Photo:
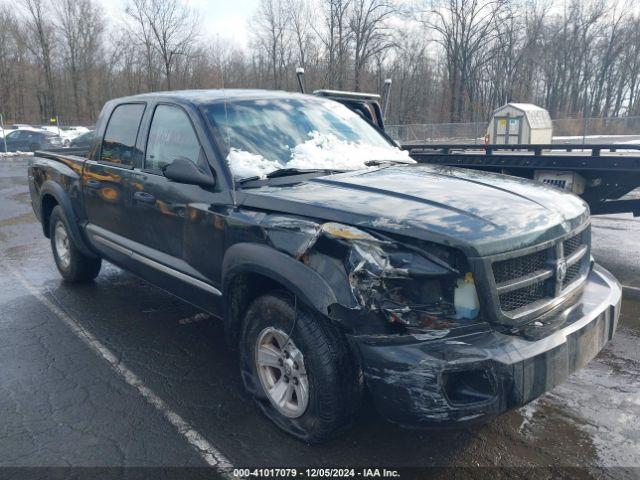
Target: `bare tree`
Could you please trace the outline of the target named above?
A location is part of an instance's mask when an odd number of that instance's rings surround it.
[[[172,88],[172,71],[178,56],[189,55],[199,33],[198,22],[193,12],[179,0],[131,0],[125,11],[134,22],[134,31],[147,50],[148,71],[151,72],[152,50],[158,53],[163,66],[167,90]]]
[[[385,21],[397,11],[397,7],[394,2],[386,0],[354,0],[350,15],[349,26],[353,41],[354,59],[354,89],[359,92],[361,85],[361,76],[367,64],[374,56],[379,54],[393,45],[392,36]]]
[[[321,6],[324,17],[324,28],[321,30],[316,29],[326,51],[326,82],[330,85],[336,88],[344,88],[346,83],[346,73],[349,51],[349,46],[351,39],[351,33],[349,29],[348,20],[349,9],[351,5],[351,0],[321,0]]]
[[[625,68],[623,72],[628,81],[628,113],[631,115],[640,115],[640,18],[636,17],[629,20],[627,34],[625,49],[625,55],[623,61]]]
[[[245,47],[226,39],[208,40],[197,35],[196,7],[187,7],[183,0],[129,0],[125,24],[104,16],[96,0],[18,0],[20,9],[9,8],[9,0],[0,0],[0,111],[16,122],[35,123],[57,113],[62,121],[92,123],[106,99],[162,88],[295,88],[295,66],[305,66],[308,88],[353,88],[381,92],[384,78],[393,77],[393,92],[386,123],[410,123],[485,120],[494,108],[506,101],[534,102],[548,108],[553,117],[640,115],[640,14],[630,0],[429,0],[421,0],[422,10],[407,11],[405,0],[261,0],[250,22],[252,41]]]
[[[287,0],[286,7],[290,16],[290,27],[297,54],[297,65],[307,69],[309,68],[310,56],[317,56],[317,48],[315,42],[315,35],[312,27],[313,23],[309,2],[305,0]]]
[[[10,61],[11,52],[14,47],[13,43],[14,41],[11,33],[14,24],[14,20],[9,10],[4,8],[0,7],[0,112],[6,116],[9,108],[10,99],[9,90],[15,86],[11,73],[13,72],[10,65]]]
[[[446,68],[448,76],[450,105],[449,114],[451,121],[462,121],[473,103],[476,91],[474,87],[482,67],[492,58],[498,32],[496,26],[507,19],[510,11],[507,7],[507,0],[446,0],[445,2],[433,5],[425,23],[427,27],[437,32],[436,40],[444,49]]]
[[[291,46],[289,34],[291,16],[284,0],[261,0],[256,13],[252,20],[253,33],[257,47],[266,53],[272,77],[272,84],[275,89],[282,88],[283,78],[290,54]]]
[[[91,116],[95,113],[91,97],[81,95],[82,83],[86,86],[85,91],[92,91],[91,83],[93,79],[92,68],[99,50],[98,46],[103,29],[101,10],[93,4],[92,0],[59,0],[57,7],[58,28],[62,38],[65,65],[71,85],[76,118],[83,118],[86,114],[80,100],[84,99]]]
[[[25,11],[25,18],[24,22],[26,37],[24,44],[34,56],[41,67],[43,71],[44,81],[44,88],[40,88],[39,95],[41,102],[41,115],[49,117],[53,117],[57,115],[55,96],[55,89],[52,60],[52,47],[54,39],[54,27],[48,19],[50,12],[49,13],[41,0],[21,0]]]

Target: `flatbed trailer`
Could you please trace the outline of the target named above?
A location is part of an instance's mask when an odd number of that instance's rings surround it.
[[[543,181],[574,192],[579,195],[589,204],[592,214],[631,213],[635,216],[640,216],[640,198],[622,198],[640,186],[640,144],[512,144],[508,145],[488,144],[406,144],[402,146],[418,162],[490,171]]]

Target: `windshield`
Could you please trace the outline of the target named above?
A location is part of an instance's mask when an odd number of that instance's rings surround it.
[[[407,153],[392,145],[380,133],[357,114],[338,102],[319,98],[303,98],[240,100],[214,104],[204,107],[204,111],[212,126],[218,131],[225,149],[226,159],[235,178],[263,177],[276,170],[285,168],[302,169],[355,170],[365,168],[365,161],[402,161],[414,164]]]

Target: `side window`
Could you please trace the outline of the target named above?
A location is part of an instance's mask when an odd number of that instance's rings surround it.
[[[166,105],[158,105],[155,110],[148,137],[145,160],[145,169],[160,170],[178,157],[184,157],[199,165],[201,148],[190,121],[184,111],[177,107]]]
[[[103,161],[130,167],[134,166],[138,152],[135,146],[139,127],[141,121],[145,106],[144,104],[124,104],[116,107],[111,116],[104,136],[100,160]]]
[[[15,130],[15,131],[8,133],[6,136],[7,139],[16,140],[20,139],[22,134],[22,131],[20,130]]]

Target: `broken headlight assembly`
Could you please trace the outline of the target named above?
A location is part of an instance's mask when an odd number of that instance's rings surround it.
[[[473,277],[469,270],[465,257],[458,251],[435,243],[421,242],[410,243],[409,239],[390,237],[378,231],[371,232],[352,226],[334,222],[316,223],[307,219],[293,217],[273,216],[263,221],[270,242],[277,248],[288,252],[330,280],[338,290],[340,284],[344,286],[343,295],[352,297],[360,312],[376,314],[386,325],[418,331],[432,329],[443,329],[473,323],[479,316],[479,305]]]
[[[353,227],[334,224],[329,228],[322,228],[328,235],[348,242],[349,248],[345,264],[353,294],[360,305],[367,310],[383,314],[389,322],[413,329],[428,329],[447,328],[473,322],[479,316],[479,303],[474,281],[463,256],[457,251],[433,244],[429,249],[402,244],[397,241],[372,235]]]

